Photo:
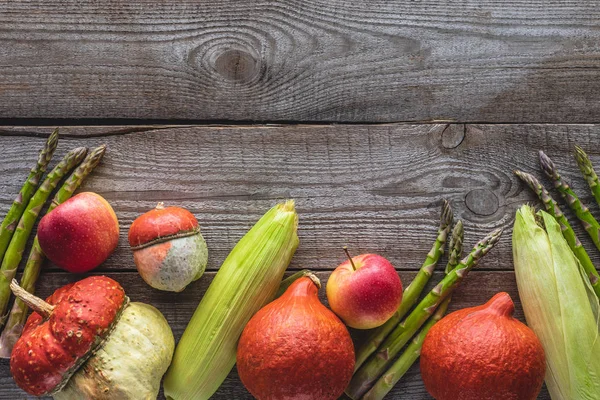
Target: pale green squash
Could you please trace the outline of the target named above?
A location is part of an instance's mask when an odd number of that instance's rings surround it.
[[[156,399],[159,391],[161,379],[171,362],[175,344],[171,329],[160,311],[149,305],[135,302],[128,305],[123,312],[113,331],[105,342],[71,378],[63,389],[53,395],[56,400],[141,400]]]

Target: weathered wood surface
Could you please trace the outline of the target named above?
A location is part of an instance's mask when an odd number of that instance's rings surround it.
[[[51,0],[1,0],[0,5],[0,118],[110,118],[212,120],[378,122],[442,119],[496,122],[596,122],[600,121],[600,32],[597,27],[600,16],[599,1],[470,0],[457,2],[395,0],[387,1],[312,0],[240,1],[185,0],[176,2],[149,0],[131,2]]]
[[[300,246],[290,268],[294,270],[304,267],[319,270],[324,281],[329,272],[344,259],[340,247],[347,244],[354,253],[375,252],[385,255],[396,265],[405,283],[409,282],[433,242],[438,221],[440,199],[448,198],[457,216],[466,222],[466,243],[470,245],[495,227],[505,227],[505,234],[498,246],[469,277],[454,298],[454,309],[482,303],[498,291],[508,291],[517,303],[517,317],[522,318],[512,268],[510,237],[514,211],[522,204],[535,199],[511,172],[517,167],[542,177],[537,164],[537,149],[545,149],[594,213],[599,213],[572,158],[572,147],[576,142],[589,152],[593,160],[600,166],[600,125],[401,125],[334,126],[204,127],[73,127],[64,129],[58,152],[62,156],[70,147],[108,143],[108,150],[104,161],[82,188],[103,194],[115,208],[121,222],[121,243],[115,254],[99,270],[122,282],[132,299],[152,303],[164,313],[178,338],[218,267],[230,249],[259,216],[280,199],[295,198],[300,216]],[[125,236],[132,219],[161,200],[189,208],[199,219],[210,250],[209,273],[181,294],[166,294],[147,287],[135,271]],[[0,215],[4,214],[36,157],[36,152],[51,129],[42,127],[0,129]],[[428,399],[415,366],[389,398]],[[42,276],[39,294],[46,295],[61,285],[80,277],[62,272],[49,265]],[[0,399],[26,398],[12,383],[6,361],[0,364]],[[215,399],[249,399],[234,372]],[[597,264],[600,258],[576,221],[567,214]],[[550,399],[545,391],[539,399]]]

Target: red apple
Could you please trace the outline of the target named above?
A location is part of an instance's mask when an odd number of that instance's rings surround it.
[[[364,254],[350,258],[335,269],[328,280],[326,291],[330,307],[348,326],[359,329],[369,329],[377,327],[385,323],[395,312],[399,306],[402,299],[402,284],[398,274],[391,263],[383,257],[376,254]]]
[[[97,194],[89,192],[79,194],[64,202],[42,218],[39,224],[37,233],[40,246],[47,257],[58,266],[70,272],[86,272],[96,267],[106,260],[116,247],[119,239],[119,224],[115,213],[110,205],[104,198]]]

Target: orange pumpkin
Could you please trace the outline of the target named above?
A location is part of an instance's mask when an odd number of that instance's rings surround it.
[[[437,400],[535,400],[541,390],[545,373],[545,355],[540,341],[531,329],[513,317],[514,305],[508,293],[498,293],[484,305],[460,310],[450,314],[434,325],[427,335],[422,348],[420,363],[422,378],[429,393]]]
[[[263,308],[249,321],[241,336],[237,353],[237,369],[243,383],[253,396],[260,400],[302,399],[307,400],[334,400],[341,396],[350,380],[353,372],[355,361],[354,347],[347,329],[337,316],[322,304],[317,295],[320,284],[315,275],[303,277],[294,282],[283,295]]]

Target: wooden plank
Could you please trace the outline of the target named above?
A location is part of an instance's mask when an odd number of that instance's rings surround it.
[[[537,149],[545,149],[594,213],[599,213],[570,154],[576,142],[590,152],[593,161],[600,166],[600,125],[368,125],[363,126],[211,127],[176,127],[142,131],[124,127],[67,128],[57,154],[61,155],[73,146],[109,144],[104,162],[82,188],[103,194],[115,208],[122,225],[120,247],[103,266],[102,270],[125,271],[135,270],[126,238],[128,227],[133,219],[160,201],[189,208],[199,219],[210,250],[209,270],[216,270],[233,246],[266,210],[282,199],[295,198],[300,217],[299,233],[301,245],[290,268],[334,269],[344,258],[341,247],[347,244],[353,253],[375,252],[386,255],[400,270],[417,270],[434,240],[439,218],[440,199],[448,198],[457,216],[466,222],[466,243],[470,246],[494,228],[505,227],[505,233],[494,254],[482,263],[482,268],[497,270],[512,268],[510,236],[514,212],[522,204],[535,198],[511,172],[518,167],[542,177],[537,164]],[[0,132],[0,176],[0,215],[4,215],[36,157],[36,151],[51,128],[27,127]],[[572,219],[573,225],[587,249],[595,248],[577,222]],[[596,264],[600,263],[599,252],[589,251]]]
[[[109,0],[73,2],[69,0],[1,1],[0,6],[0,116],[6,118],[115,118],[201,120],[381,122],[440,119],[499,122],[597,122],[600,118],[600,32],[597,28],[600,12],[597,1],[469,0],[458,2],[396,0],[392,1],[371,0],[358,4],[348,0],[276,1],[229,1],[185,0],[174,3],[157,0],[140,0],[124,4]]]
[[[174,294],[157,291],[144,284],[140,277],[135,273],[113,273],[108,275],[119,281],[133,301],[139,301],[152,304],[162,311],[169,322],[178,340],[215,273],[211,271],[180,294]],[[513,274],[509,272],[482,272],[474,270],[467,278],[465,282],[457,291],[453,298],[451,310],[482,304],[499,291],[507,291],[514,300],[517,307],[516,316],[522,320],[523,316]],[[401,398],[415,400],[430,399],[423,386],[417,365],[414,365],[403,379],[385,399]],[[243,387],[234,369],[221,388],[212,398],[216,400],[245,399],[252,399]],[[28,398],[15,385],[11,378],[6,360],[0,360],[0,399],[23,399]],[[45,273],[41,278],[43,284],[39,291],[40,295],[47,296],[55,289],[69,282],[79,280],[80,276],[64,273]],[[413,278],[415,273],[411,271],[404,271],[400,273],[403,282],[408,283]],[[436,272],[427,290],[442,277],[442,272]],[[321,272],[317,274],[325,286],[329,272]],[[537,399],[550,400],[549,396],[545,389]],[[356,341],[360,340],[359,332],[354,331],[353,335]],[[327,303],[323,288],[320,292],[323,302]]]

